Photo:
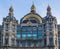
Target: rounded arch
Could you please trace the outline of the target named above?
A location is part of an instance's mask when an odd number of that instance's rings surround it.
[[[42,19],[41,16],[40,16],[36,14],[30,14],[25,16],[24,16],[22,20],[22,23],[25,19],[26,20],[30,18],[34,18],[37,19],[39,24],[42,23]]]

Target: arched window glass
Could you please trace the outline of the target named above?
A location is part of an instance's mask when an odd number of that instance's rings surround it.
[[[22,31],[26,31],[27,29],[27,27],[23,26],[22,29]]]
[[[27,34],[27,39],[32,39],[32,35],[33,35],[32,31],[28,31]]]
[[[33,31],[33,40],[36,40],[37,38],[37,32],[35,31]]]
[[[35,26],[33,26],[33,31],[37,31],[37,27]]]
[[[42,31],[38,31],[38,39],[42,39],[43,38],[43,34]]]
[[[27,29],[27,31],[32,31],[32,27],[30,26],[28,26]]]
[[[26,32],[22,32],[22,39],[25,40],[26,40],[27,33]]]

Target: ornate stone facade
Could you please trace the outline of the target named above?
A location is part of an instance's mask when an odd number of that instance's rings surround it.
[[[20,24],[18,24],[18,22],[14,16],[13,10],[14,11],[13,7],[11,6],[9,10],[9,15],[5,18],[3,18],[2,28],[2,32],[1,32],[3,36],[2,37],[2,42],[3,40],[2,45],[0,48],[3,49],[3,48],[6,49],[6,48],[11,49],[58,49],[58,32],[57,21],[56,17],[52,16],[51,10],[50,6],[48,6],[47,11],[47,15],[43,18],[37,13],[36,12],[36,7],[34,5],[34,3],[31,8],[31,9],[30,13],[29,13],[23,17],[20,21]]]

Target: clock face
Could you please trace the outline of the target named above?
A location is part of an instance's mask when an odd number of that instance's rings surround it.
[[[27,22],[27,26],[31,26],[33,24],[31,22]]]

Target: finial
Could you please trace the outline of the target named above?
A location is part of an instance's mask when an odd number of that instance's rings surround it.
[[[13,10],[14,12],[14,10],[12,6],[10,6],[9,11],[9,16],[14,16]]]
[[[47,15],[51,15],[51,8],[48,4],[47,11]]]
[[[49,5],[48,4],[47,11],[51,11],[51,9]]]
[[[33,3],[32,5],[34,5],[34,0]]]
[[[36,11],[36,7],[34,5],[34,1],[31,7],[31,12],[35,13]]]
[[[14,11],[13,7],[11,6],[10,5],[9,11],[12,12]]]

